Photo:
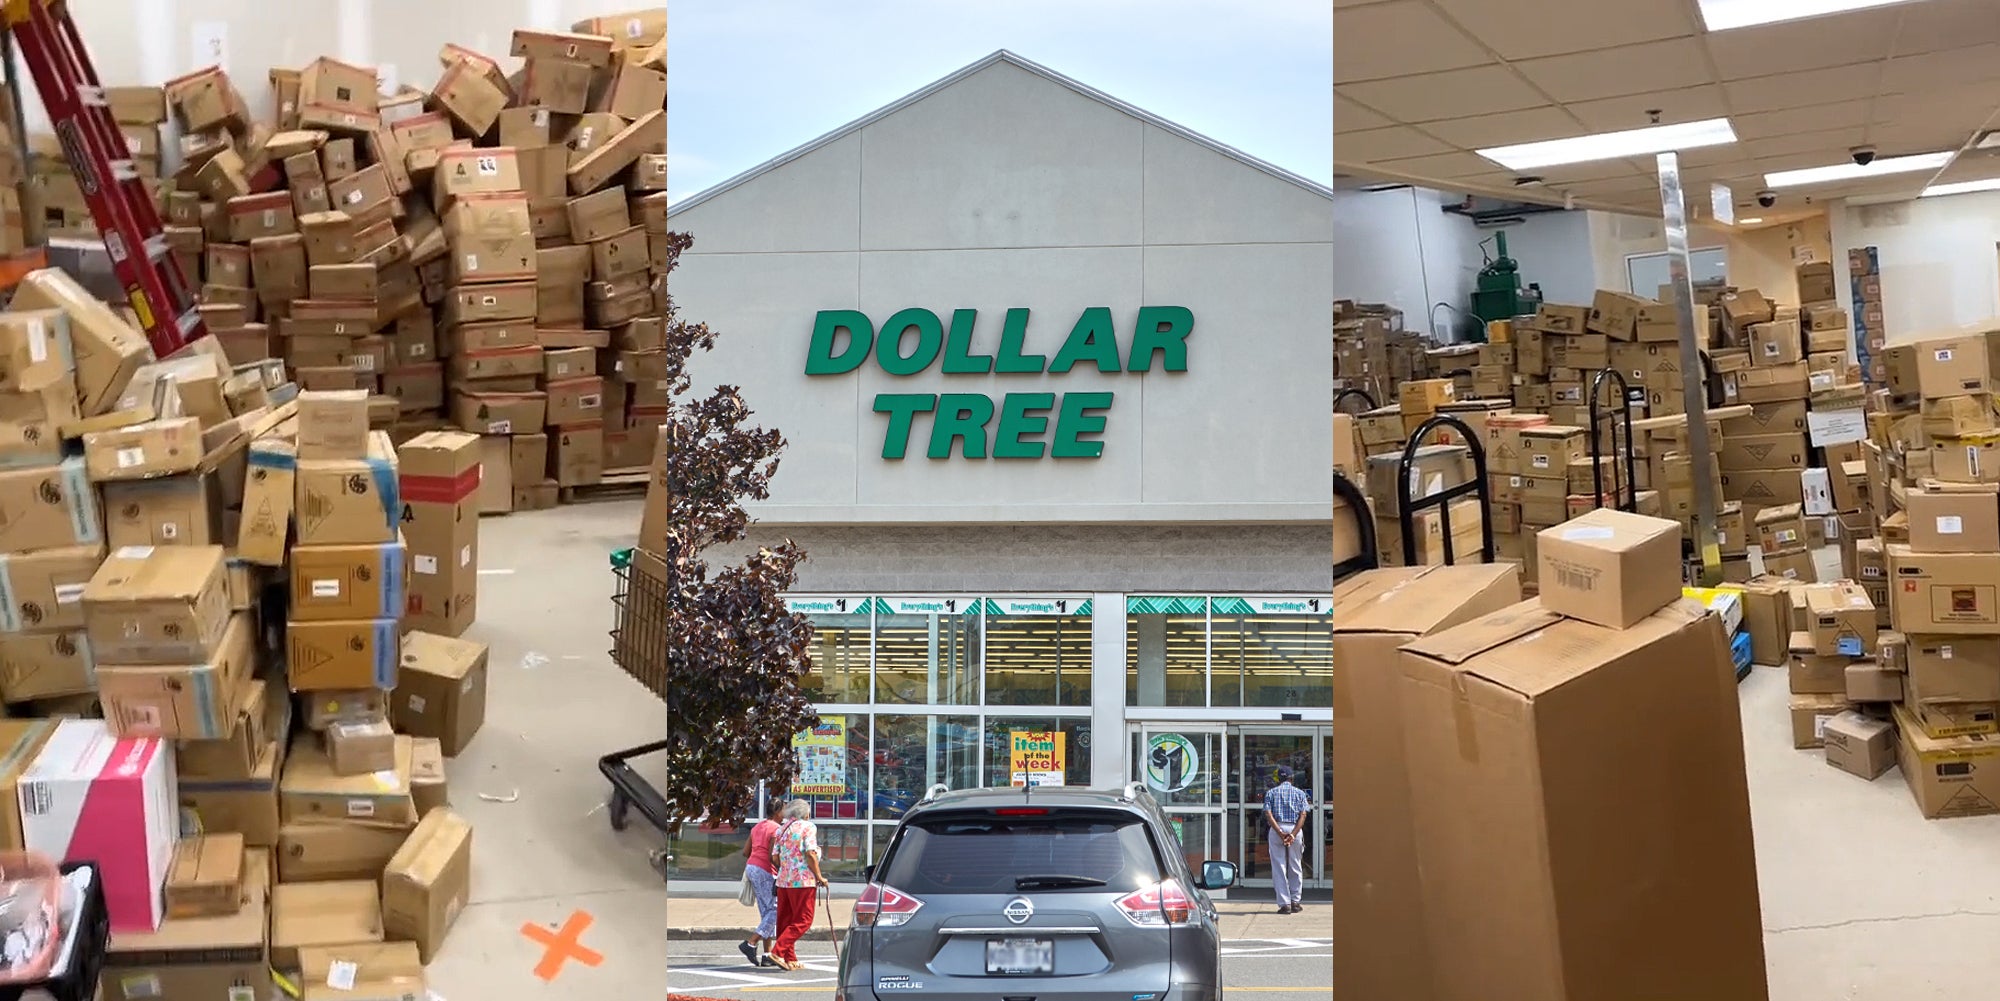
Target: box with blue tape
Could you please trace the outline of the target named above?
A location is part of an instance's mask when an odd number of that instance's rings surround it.
[[[1849,580],[1837,583],[1808,585],[1804,590],[1813,652],[1822,656],[1870,657],[1874,655],[1878,633],[1874,604],[1860,585]]]

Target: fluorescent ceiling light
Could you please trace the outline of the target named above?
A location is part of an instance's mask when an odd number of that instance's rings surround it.
[[[1995,190],[2000,190],[2000,178],[1991,178],[1987,179],[1932,185],[1921,192],[1920,197],[1926,197]]]
[[[1719,118],[1696,122],[1659,126],[1477,150],[1478,154],[1511,170],[1519,171],[1733,143],[1736,137],[1727,119]]]
[[[1801,186],[1942,168],[1952,159],[1955,151],[1940,151],[1932,153],[1878,159],[1865,166],[1851,162],[1822,167],[1777,172],[1764,175],[1766,185],[1772,188]]]
[[[1760,217],[1751,217],[1737,220],[1737,225],[1748,225],[1759,224],[1765,221]]]
[[[1755,25],[1810,18],[1906,3],[1913,0],[1698,0],[1703,20],[1709,31],[1719,31]]]

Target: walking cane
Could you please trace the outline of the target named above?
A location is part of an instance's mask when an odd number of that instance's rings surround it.
[[[834,949],[834,956],[837,970],[840,965],[841,946],[831,911],[830,902],[830,886],[827,893],[821,898],[828,925],[828,935]]]

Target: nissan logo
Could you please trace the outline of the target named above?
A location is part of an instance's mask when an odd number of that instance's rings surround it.
[[[1015,898],[1007,903],[1003,908],[1002,913],[1010,922],[1018,925],[1024,924],[1033,917],[1034,909],[1032,902],[1025,898]]]

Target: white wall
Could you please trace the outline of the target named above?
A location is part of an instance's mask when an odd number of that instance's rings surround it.
[[[1509,253],[1520,265],[1522,283],[1539,285],[1547,303],[1589,304],[1598,285],[1595,274],[1588,212],[1567,211],[1530,215],[1522,223],[1499,227],[1506,233]],[[1472,257],[1475,267],[1483,266],[1483,259],[1476,250]],[[1489,239],[1496,230],[1484,230],[1478,235]]]
[[[1846,276],[1846,253],[1852,248],[1873,245],[1879,249],[1885,334],[1889,341],[1907,340],[1927,332],[1988,320],[2000,315],[2000,192],[1979,192],[1876,205],[1841,205],[1831,209],[1831,234],[1842,305],[1852,308]]]
[[[321,0],[293,4],[263,0],[70,0],[71,12],[101,81],[108,85],[160,84],[175,76],[219,62],[208,46],[219,39],[224,56],[219,60],[258,117],[267,117],[270,107],[269,68],[298,68],[322,55],[379,67],[402,82],[427,90],[442,72],[436,56],[443,43],[453,42],[499,59],[510,72],[518,63],[506,54],[515,28],[564,28],[583,18],[643,7],[642,2],[610,3],[598,0]],[[16,75],[24,82],[24,111],[30,132],[47,132],[48,124],[24,63]]]
[[[1477,244],[1481,234],[1468,218],[1442,212],[1443,194],[1428,189],[1406,188],[1383,192],[1336,191],[1333,208],[1335,295],[1342,298],[1390,304],[1404,311],[1407,328],[1428,333],[1430,307],[1444,301],[1462,310],[1469,309],[1480,259]],[[1447,325],[1441,310],[1440,327]]]

